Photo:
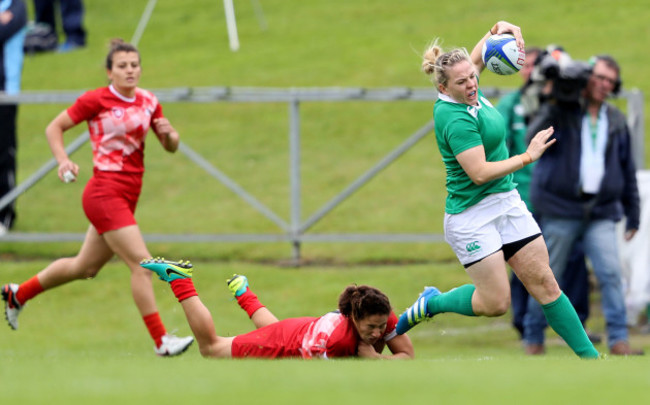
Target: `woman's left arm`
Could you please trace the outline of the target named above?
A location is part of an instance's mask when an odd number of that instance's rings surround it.
[[[358,356],[364,358],[391,359],[410,359],[414,358],[414,351],[412,343],[407,335],[398,335],[388,341],[387,345],[392,354],[393,355],[383,355],[377,346],[380,344],[373,346],[360,340],[358,346]],[[383,344],[383,340],[377,343]]]
[[[556,138],[550,139],[554,131],[553,127],[539,131],[532,139],[526,151],[522,154],[513,156],[501,161],[487,161],[483,145],[476,146],[466,150],[455,156],[457,160],[470,179],[477,185],[481,185],[514,172],[533,162],[538,160],[547,149],[556,142]]]
[[[490,28],[490,29],[478,42],[473,49],[470,55],[472,62],[475,66],[478,73],[481,73],[485,67],[482,58],[482,49],[485,42],[489,37],[493,35],[509,33],[514,35],[518,47],[523,50],[525,46],[520,27],[514,25],[505,21],[500,21]]]
[[[178,149],[179,141],[179,135],[177,131],[173,128],[168,119],[164,117],[156,118],[153,121],[154,130],[158,137],[164,149],[168,151],[173,153]]]
[[[382,356],[383,358],[396,359],[414,359],[414,349],[411,341],[409,337],[405,334],[401,335],[398,335],[391,339],[387,341],[387,345],[392,354],[388,356]]]

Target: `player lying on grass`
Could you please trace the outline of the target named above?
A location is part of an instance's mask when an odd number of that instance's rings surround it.
[[[388,297],[377,289],[369,286],[348,286],[339,297],[338,310],[319,317],[309,317],[291,318],[280,321],[262,304],[250,289],[245,276],[235,275],[228,282],[228,286],[242,308],[247,312],[257,329],[248,333],[232,337],[223,337],[216,334],[213,320],[210,312],[200,299],[192,281],[193,266],[188,262],[174,262],[161,259],[149,259],[141,262],[141,266],[154,272],[164,281],[169,283],[176,297],[181,304],[200,349],[201,354],[205,357],[227,358],[231,357],[280,358],[284,357],[323,358],[357,356],[367,358],[413,358],[414,354],[412,343],[406,335],[397,336],[395,332],[397,317],[392,311]],[[386,344],[393,355],[381,354]]]

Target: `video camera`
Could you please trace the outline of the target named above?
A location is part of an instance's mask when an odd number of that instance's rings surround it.
[[[552,88],[547,97],[560,103],[575,103],[579,102],[583,91],[586,87],[592,72],[592,65],[586,62],[572,60],[570,56],[559,46],[551,45],[539,55],[535,62],[535,66],[531,75],[531,81],[537,81],[545,83],[549,81],[552,83]]]

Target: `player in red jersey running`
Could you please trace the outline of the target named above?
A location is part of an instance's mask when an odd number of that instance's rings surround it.
[[[367,358],[413,358],[414,352],[410,339],[405,335],[397,335],[395,331],[397,319],[385,294],[370,286],[349,286],[340,294],[337,311],[318,317],[291,318],[280,321],[262,304],[250,289],[245,276],[236,275],[228,281],[228,286],[242,308],[247,312],[257,329],[248,333],[232,337],[223,337],[216,334],[211,313],[199,298],[192,281],[193,266],[188,262],[173,262],[162,259],[150,259],[142,262],[142,266],[156,273],[164,281],[168,282],[183,308],[190,326],[197,340],[201,354],[205,357],[230,358],[252,357],[257,358],[328,358],[357,356]],[[382,355],[383,347],[387,346],[393,355]]]
[[[178,149],[179,135],[162,113],[162,108],[154,94],[137,87],[141,74],[141,61],[139,51],[132,45],[119,40],[113,40],[105,63],[110,86],[86,92],[70,107],[62,112],[47,126],[46,135],[51,150],[58,163],[58,176],[63,182],[75,181],[80,167],[70,159],[64,148],[63,133],[85,120],[88,124],[93,153],[94,174],[85,187],[83,195],[83,209],[90,222],[83,245],[75,257],[58,259],[24,283],[3,285],[1,292],[5,305],[5,316],[12,329],[18,329],[18,315],[28,301],[42,292],[75,280],[93,278],[115,254],[124,261],[131,271],[131,287],[134,301],[154,341],[156,354],[163,356],[177,355],[185,351],[193,341],[192,337],[177,337],[167,333],[158,312],[152,287],[151,274],[138,265],[143,258],[151,257],[133,214],[140,194],[144,169],[144,141],[150,126],[165,150],[173,153]]]

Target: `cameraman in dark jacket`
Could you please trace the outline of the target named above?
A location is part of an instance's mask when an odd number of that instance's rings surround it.
[[[565,273],[573,270],[566,268],[568,256],[575,240],[582,237],[586,256],[590,259],[601,290],[603,313],[607,323],[608,345],[612,355],[644,354],[629,347],[622,279],[617,247],[616,224],[625,215],[627,220],[625,238],[631,240],[639,226],[640,206],[635,167],[631,151],[631,138],[624,114],[605,100],[620,89],[620,68],[612,57],[604,55],[594,58],[593,69],[580,62],[573,62],[551,80],[553,87],[550,98],[541,106],[538,114],[529,127],[528,134],[550,126],[554,127],[557,144],[545,153],[534,168],[530,193],[535,212],[539,215],[541,228],[549,250],[550,264],[558,280]],[[544,354],[544,330],[546,323],[540,305],[531,299],[524,321],[524,338],[527,354]]]

